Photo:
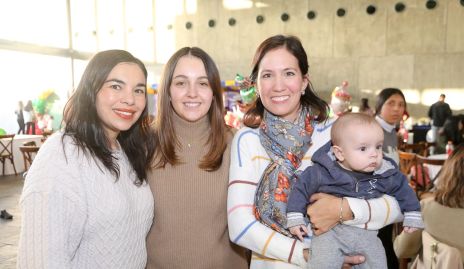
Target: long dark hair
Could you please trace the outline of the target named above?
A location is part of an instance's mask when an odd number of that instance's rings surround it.
[[[175,165],[181,163],[176,153],[176,147],[179,143],[173,121],[173,116],[175,112],[170,101],[170,89],[174,72],[179,59],[187,55],[193,56],[201,60],[204,65],[209,83],[213,93],[213,98],[212,103],[207,115],[210,123],[211,129],[208,140],[209,146],[209,151],[205,154],[200,162],[199,167],[207,171],[213,171],[219,169],[221,165],[224,152],[227,146],[226,133],[227,128],[224,121],[224,111],[221,82],[219,72],[216,65],[210,56],[204,51],[197,47],[184,47],[171,56],[164,68],[158,92],[158,108],[155,127],[155,138],[157,146],[155,168],[165,167],[166,164]]]
[[[458,115],[453,115],[449,117],[446,120],[443,126],[444,135],[447,141],[452,141],[454,145],[457,145],[464,142],[463,133],[464,135],[464,129],[459,129],[459,125],[462,124],[464,127],[464,114],[460,114]]]
[[[119,168],[109,146],[109,142],[104,131],[101,120],[98,116],[96,108],[96,101],[98,93],[113,68],[120,63],[134,63],[138,65],[143,72],[146,80],[147,76],[147,71],[143,63],[128,52],[123,50],[109,50],[98,53],[91,59],[84,72],[77,88],[66,104],[63,114],[64,132],[63,140],[65,136],[71,137],[75,142],[79,149],[97,159],[118,179],[119,177]],[[125,153],[132,167],[135,171],[138,179],[135,184],[141,185],[146,179],[146,173],[155,150],[154,142],[150,125],[147,105],[144,109],[139,118],[129,130],[120,132],[117,139],[122,149]]]
[[[261,61],[266,54],[270,51],[283,47],[294,56],[296,57],[302,75],[308,75],[309,67],[307,56],[301,42],[297,37],[293,36],[276,35],[264,40],[257,49],[252,64],[253,68],[250,76],[251,80],[256,82]],[[329,106],[325,101],[318,97],[310,80],[305,90],[305,94],[301,96],[300,101],[303,107],[310,107],[317,121],[321,122],[327,119]],[[244,124],[249,127],[254,128],[258,127],[263,116],[265,108],[260,98],[258,98],[253,105],[244,116]]]
[[[33,111],[33,107],[32,102],[31,100],[28,100],[26,106],[24,107],[24,111],[28,112]]]
[[[377,100],[375,108],[375,115],[379,115],[384,104],[391,96],[396,94],[400,95],[403,99],[405,106],[405,113],[407,110],[407,104],[404,95],[400,89],[396,88],[384,88],[377,96]]]
[[[361,110],[361,112],[369,109],[370,107],[368,103],[368,99],[366,98],[361,98],[361,105],[359,109],[360,112]]]

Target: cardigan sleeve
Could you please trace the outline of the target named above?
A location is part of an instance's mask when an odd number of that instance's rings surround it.
[[[394,243],[394,249],[395,253],[398,258],[412,258],[419,253],[420,249],[422,246],[422,230],[420,229],[411,233],[407,233],[403,232],[395,238]]]
[[[70,263],[81,241],[86,220],[84,195],[81,189],[82,180],[79,176],[76,160],[69,155],[65,158],[57,140],[62,140],[55,137],[54,141],[48,141],[40,150],[27,174],[20,203],[22,214],[22,219],[18,255],[18,268],[71,268]]]
[[[303,256],[303,243],[293,238],[288,237],[277,232],[259,222],[255,217],[254,212],[254,200],[255,192],[263,170],[267,165],[269,158],[260,147],[257,129],[242,128],[235,136],[232,143],[227,206],[228,210],[228,222],[230,238],[232,242],[249,249],[256,253],[269,258],[280,260],[303,267],[306,263]]]
[[[384,195],[379,198],[366,200],[354,198],[346,197],[354,216],[354,220],[344,221],[344,224],[371,230],[377,230],[389,224],[402,221],[403,217],[398,203],[396,199],[388,195]]]

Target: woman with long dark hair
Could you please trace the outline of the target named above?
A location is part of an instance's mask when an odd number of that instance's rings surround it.
[[[310,256],[308,245],[291,236],[286,228],[286,205],[291,188],[297,177],[303,170],[312,164],[311,155],[330,140],[330,122],[326,122],[328,109],[328,104],[316,95],[309,78],[309,66],[306,53],[299,39],[293,36],[275,35],[262,42],[255,53],[252,72],[250,78],[255,83],[259,96],[254,105],[245,115],[244,120],[246,126],[237,132],[232,143],[231,162],[228,197],[228,218],[231,241],[252,250],[251,269],[267,268],[304,268]],[[398,204],[394,198],[388,196],[368,201],[352,198],[342,198],[320,193],[311,197],[312,204],[308,210],[315,236],[327,231],[340,222],[364,228],[377,229],[396,220],[400,215]],[[345,263],[362,263],[362,256],[345,257]]]
[[[146,88],[147,72],[143,63],[125,50],[110,50],[97,53],[90,61],[77,88],[65,106],[63,121],[65,125],[63,130],[51,136],[41,148],[27,174],[20,202],[22,209],[22,224],[20,238],[18,261],[18,268],[145,268],[147,256],[146,252],[145,239],[153,220],[153,197],[146,181],[148,168],[154,152],[154,145],[149,125]]]

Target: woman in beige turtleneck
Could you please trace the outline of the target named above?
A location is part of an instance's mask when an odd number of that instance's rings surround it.
[[[247,268],[244,250],[230,242],[228,233],[226,204],[230,157],[230,144],[233,134],[226,126],[223,119],[224,111],[219,73],[215,64],[208,54],[199,48],[185,47],[176,52],[166,64],[158,92],[158,108],[155,125],[157,150],[154,165],[148,179],[155,201],[154,222],[147,238],[148,261],[146,267],[150,269],[187,268],[211,269],[222,268]]]

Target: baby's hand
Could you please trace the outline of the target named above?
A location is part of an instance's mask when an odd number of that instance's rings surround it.
[[[407,233],[412,233],[418,230],[418,228],[411,227],[405,226],[404,227],[403,231]]]
[[[290,233],[297,236],[299,240],[303,241],[303,236],[309,233],[306,226],[302,225],[297,225],[299,226],[294,226],[289,228]]]

